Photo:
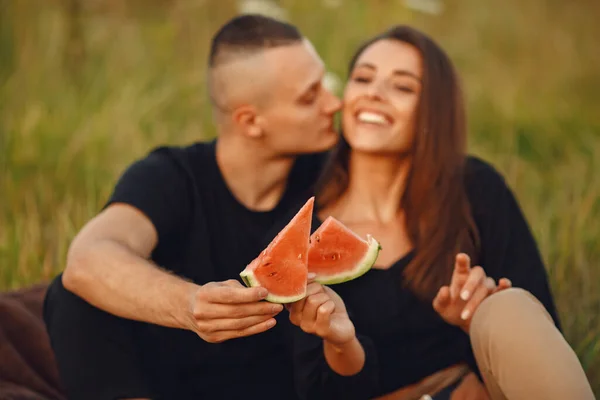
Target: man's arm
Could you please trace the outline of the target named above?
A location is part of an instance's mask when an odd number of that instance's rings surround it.
[[[252,335],[266,330],[274,325],[273,317],[283,308],[279,306],[259,301],[267,295],[262,288],[245,288],[236,280],[199,286],[161,269],[148,260],[158,240],[156,231],[151,221],[133,206],[117,203],[108,207],[84,227],[71,244],[63,277],[64,286],[96,307],[119,316],[165,326],[193,330],[208,342],[221,342],[231,338]]]
[[[199,286],[161,269],[148,260],[157,243],[157,233],[151,221],[142,213],[134,207],[124,204],[113,204],[87,223],[71,244],[67,258],[67,265],[63,275],[63,283],[66,288],[95,306],[118,316],[172,327],[188,329],[192,327],[193,321],[190,308],[193,296]]]

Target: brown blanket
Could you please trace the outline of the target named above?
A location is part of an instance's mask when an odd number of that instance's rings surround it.
[[[65,399],[60,384],[54,357],[42,317],[43,300],[48,284],[39,284],[26,288],[8,292],[0,293],[0,400],[34,400]]]

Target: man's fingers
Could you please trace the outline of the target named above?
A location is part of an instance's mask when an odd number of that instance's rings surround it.
[[[250,336],[264,332],[274,327],[276,323],[275,319],[272,318],[267,320],[240,330],[232,330],[218,331],[208,336],[207,341],[215,343],[219,343],[228,340],[243,337]]]
[[[225,286],[241,288],[247,287],[238,281],[234,279],[229,279],[229,280],[221,282],[213,282],[218,286]]]
[[[451,299],[457,299],[459,295],[459,292],[467,278],[469,274],[470,270],[470,258],[467,254],[463,253],[459,253],[455,259],[455,264],[454,269],[451,280],[450,287],[450,293]]]
[[[203,304],[203,307],[199,307],[194,313],[194,317],[198,319],[204,319],[209,320],[216,319],[239,318],[261,315],[268,315],[272,316],[277,314],[283,310],[283,306],[280,304],[276,304],[265,302],[257,302],[255,303],[229,304],[212,304],[214,303]]]
[[[442,286],[439,290],[436,296],[433,301],[433,307],[436,312],[440,312],[451,303],[450,294],[450,290],[448,286]]]
[[[460,298],[464,301],[468,301],[478,286],[485,282],[484,281],[486,277],[484,270],[479,266],[475,266],[477,267],[472,268],[464,284],[460,290]]]
[[[201,289],[204,300],[212,303],[229,304],[237,304],[257,302],[266,298],[268,294],[267,288],[259,287],[247,288],[240,285],[239,287],[235,287],[233,283],[229,283],[225,282],[223,285],[205,286]]]
[[[201,332],[216,333],[222,331],[242,330],[275,318],[266,314],[262,316],[253,316],[242,318],[234,318],[218,319],[206,321],[200,321],[196,323]]]
[[[470,299],[465,306],[461,314],[461,319],[465,321],[471,317],[479,305],[490,293],[489,288],[485,285],[479,285],[470,298]]]

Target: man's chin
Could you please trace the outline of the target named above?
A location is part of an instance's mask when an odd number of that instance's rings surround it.
[[[314,146],[317,147],[313,152],[317,153],[322,152],[324,152],[333,149],[338,143],[340,139],[340,135],[336,132],[329,132],[327,133],[328,137],[319,143],[320,146]]]
[[[321,146],[314,146],[305,150],[300,150],[296,153],[299,155],[307,154],[311,154],[324,153],[329,151],[332,150],[337,142],[332,143],[334,144],[328,143],[330,144],[325,144]]]
[[[284,157],[295,157],[303,155],[322,153],[327,152],[333,149],[339,141],[340,137],[337,133],[330,133],[330,138],[320,138],[320,140],[313,140],[312,142],[303,144],[297,144],[295,147],[288,150],[283,150],[278,153]]]

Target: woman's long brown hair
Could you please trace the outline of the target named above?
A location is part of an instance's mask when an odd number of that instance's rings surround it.
[[[464,169],[466,154],[466,120],[463,98],[458,77],[449,58],[435,42],[422,33],[408,26],[396,26],[363,44],[351,60],[349,67],[350,74],[361,53],[376,41],[387,39],[402,41],[415,47],[422,56],[424,66],[421,95],[417,111],[411,168],[407,178],[406,189],[401,200],[401,206],[405,212],[407,232],[413,245],[413,256],[403,273],[404,280],[419,297],[431,300],[441,286],[449,283],[454,265],[454,258],[458,252],[466,252],[476,263],[479,244],[479,238],[465,190]],[[317,188],[317,203],[321,208],[336,201],[348,187],[348,161],[350,148],[343,136],[323,172]]]

